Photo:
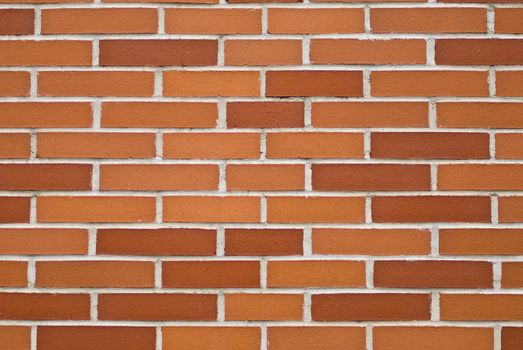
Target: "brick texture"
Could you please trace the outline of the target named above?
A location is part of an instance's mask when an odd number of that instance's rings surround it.
[[[0,350],[523,350],[523,0],[0,0]]]

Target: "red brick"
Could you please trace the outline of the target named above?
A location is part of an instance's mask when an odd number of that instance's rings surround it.
[[[88,294],[61,294],[25,293],[0,293],[0,319],[5,320],[88,320],[90,316],[90,300]]]
[[[0,35],[30,35],[34,33],[34,19],[35,13],[33,9],[2,9],[0,12]]]
[[[303,251],[303,234],[302,230],[294,229],[225,229],[225,255],[230,256],[257,256],[302,255]]]
[[[156,341],[156,329],[153,327],[132,327],[110,326],[39,326],[37,333],[37,347],[41,350],[94,350],[103,348],[109,350],[123,349],[130,350],[154,350]]]
[[[301,102],[231,102],[227,104],[227,128],[298,128],[304,126],[304,104]]]
[[[197,229],[98,229],[97,234],[97,254],[106,255],[134,255],[175,256],[196,255],[208,256],[216,254],[216,232],[213,230]]]
[[[431,239],[429,230],[403,229],[326,229],[314,228],[312,234],[312,250],[314,254],[331,255],[373,255],[377,256],[390,255],[426,255],[430,253],[430,244]]]
[[[164,288],[260,288],[260,263],[257,261],[169,261],[162,263],[162,280]]]
[[[430,305],[431,299],[429,294],[391,294],[320,294],[312,296],[312,319],[315,321],[367,321],[426,320],[430,320]]]
[[[167,321],[171,321],[175,320],[186,321],[209,321],[216,320],[217,314],[217,297],[213,294],[168,294],[164,293],[158,294],[113,294],[100,294],[98,298],[98,311],[100,320],[120,320]]]
[[[366,165],[362,164],[312,164],[312,184],[313,190],[326,191],[371,191],[430,190],[430,166],[426,165],[411,165],[379,164]]]
[[[85,164],[0,164],[0,190],[91,190],[91,180],[92,166]]]
[[[459,196],[392,196],[390,197],[372,197],[372,216],[373,222],[404,223],[445,222],[474,222],[491,223],[491,210],[489,197]]]

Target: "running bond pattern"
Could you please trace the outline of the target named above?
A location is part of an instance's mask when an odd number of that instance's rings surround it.
[[[523,345],[523,78],[523,9],[521,0],[366,1],[336,0],[97,0],[0,0],[0,350],[521,350]]]

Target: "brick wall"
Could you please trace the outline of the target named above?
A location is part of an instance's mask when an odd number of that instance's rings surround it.
[[[358,2],[339,0],[164,0],[157,2],[142,0],[0,0],[0,350],[519,350],[523,349],[523,112],[523,2],[471,0]]]

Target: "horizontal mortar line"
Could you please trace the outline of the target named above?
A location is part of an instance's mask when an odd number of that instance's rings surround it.
[[[445,294],[462,295],[466,294],[483,295],[519,295],[523,296],[523,290],[519,289],[509,289],[505,290],[493,289],[466,289],[434,288],[369,288],[365,287],[355,288],[339,287],[341,288],[326,288],[322,287],[314,288],[271,288],[263,289],[258,287],[254,288],[236,287],[238,288],[208,288],[204,287],[184,288],[167,288],[155,289],[155,287],[147,288],[134,288],[130,287],[114,288],[48,288],[37,287],[33,288],[0,288],[0,293],[12,293],[32,295],[45,294],[79,294],[79,295],[92,293],[103,294],[124,294],[128,295],[139,294],[157,295],[162,294],[207,295],[215,295],[219,292],[224,292],[226,297],[231,294],[236,294],[240,293],[244,295],[248,294],[255,295],[280,294],[293,295],[302,295],[307,292],[313,295],[360,294],[423,294],[427,295],[434,291],[440,292]]]
[[[519,196],[523,195],[523,190],[463,190],[426,190],[414,191],[410,190],[402,191],[397,190],[391,191],[384,190],[380,191],[319,191],[315,190],[311,191],[234,191],[222,192],[218,190],[182,190],[178,191],[174,190],[169,191],[159,190],[106,190],[104,189],[100,191],[74,190],[17,190],[10,191],[4,190],[0,190],[0,196],[34,195],[43,197],[50,196],[70,197],[71,196],[83,196],[87,197],[98,196],[107,198],[121,196],[129,196],[139,198],[148,198],[157,195],[179,197],[189,197],[193,196],[208,197],[250,197],[261,198],[262,196],[271,197],[321,197],[325,198],[332,197],[344,197],[348,198],[355,197],[357,198],[366,196],[381,197],[391,197],[406,196],[411,197],[428,196],[451,197],[457,196],[476,197],[481,197],[499,195],[502,197]]]
[[[155,262],[159,260],[163,262],[184,261],[182,262],[215,261],[260,261],[263,259],[269,261],[343,261],[364,262],[370,259],[373,261],[426,261],[469,262],[507,263],[512,262],[523,262],[523,255],[504,256],[495,254],[489,255],[440,255],[436,256],[426,255],[356,255],[350,254],[342,255],[338,254],[334,255],[318,254],[313,253],[309,256],[298,255],[280,256],[255,256],[251,255],[239,256],[234,255],[212,256],[201,255],[183,256],[133,255],[110,255],[106,254],[94,255],[66,255],[62,254],[52,255],[26,255],[22,254],[12,255],[0,255],[0,261],[28,261],[28,259],[33,259],[38,262],[53,261],[53,262],[72,261],[100,261],[141,262]]]
[[[98,3],[94,2],[86,3],[36,4],[12,4],[17,7],[26,8],[32,5],[38,5],[43,9],[56,9],[99,8],[157,8],[162,7],[167,8],[218,9],[223,8],[227,9],[231,8],[238,9],[261,9],[265,8],[269,9],[276,8],[303,9],[311,9],[326,8],[333,9],[356,8],[362,8],[366,6],[378,8],[481,8],[488,9],[490,4],[480,3],[451,3],[400,1],[392,3],[388,3],[373,1],[368,2],[364,1],[328,3],[314,3],[310,2],[302,3],[221,3],[211,3],[207,4],[197,3],[151,3],[145,2]],[[496,7],[508,4],[492,4]],[[514,2],[515,6],[521,5]]]
[[[437,103],[446,102],[511,102],[518,103],[523,102],[523,97],[460,97],[440,96],[436,97],[426,96],[419,97],[411,96],[385,97],[381,96],[371,96],[367,98],[361,97],[323,97],[319,96],[307,97],[263,97],[259,96],[251,97],[217,97],[213,96],[203,97],[172,97],[168,96],[156,97],[120,97],[116,96],[104,97],[70,96],[59,96],[55,97],[43,96],[37,96],[35,97],[0,97],[0,102],[79,102],[86,102],[91,103],[99,101],[103,103],[108,102],[211,102],[215,103],[221,100],[228,103],[233,102],[274,102],[278,101],[282,102],[311,101],[312,103],[323,102],[423,102],[427,103],[433,101]]]
[[[314,252],[310,255],[305,256],[300,254],[278,255],[194,255],[177,255],[139,254],[135,255],[100,253],[93,255],[71,254],[6,254],[0,253],[0,260],[18,261],[26,261],[30,259],[37,261],[75,261],[79,260],[84,261],[127,261],[131,260],[151,262],[162,261],[259,261],[263,259],[267,261],[331,261],[335,260],[340,261],[364,261],[371,259],[374,261],[388,261],[392,260],[405,261],[415,261],[419,260],[430,261],[434,260],[455,261],[484,261],[496,263],[519,261],[523,260],[523,254],[519,255],[507,255],[491,254],[487,255],[443,254],[437,256],[418,254],[412,254],[408,255],[402,254],[375,255],[369,254],[323,254]],[[133,228],[126,228],[129,230],[135,229]]]
[[[319,65],[257,66],[165,66],[160,67],[152,66],[37,66],[1,66],[0,71],[17,71],[27,69],[37,69],[38,73],[43,72],[155,72],[159,68],[163,69],[165,73],[176,71],[177,72],[260,72],[265,69],[268,72],[291,71],[336,71],[359,72],[365,70],[371,70],[371,75],[373,72],[422,71],[430,72],[439,71],[450,71],[483,72],[487,73],[489,66],[481,65],[472,66],[440,65],[433,66],[427,65],[360,65],[338,64],[317,64]],[[523,65],[514,65],[509,68],[523,70]]]
[[[410,326],[457,327],[475,327],[488,328],[500,325],[507,327],[521,326],[523,321],[418,321],[420,320],[412,321],[319,321],[313,320],[309,323],[305,324],[303,320],[295,321],[232,321],[226,320],[222,322],[216,320],[208,321],[128,321],[106,320],[88,320],[84,321],[72,320],[47,321],[37,320],[17,320],[13,321],[5,320],[0,320],[0,326],[9,326],[16,325],[23,326],[27,325],[46,326],[121,326],[133,327],[148,326],[154,327],[159,326],[169,327],[184,326],[192,326],[196,327],[201,326],[259,327],[266,326],[272,327],[283,326],[305,327],[308,326],[329,326],[352,327],[379,326],[402,326],[406,327]]]
[[[482,164],[487,165],[519,165],[523,164],[523,160],[502,160],[495,159],[473,160],[462,159],[456,160],[438,160],[434,159],[420,160],[382,159],[370,158],[372,159],[357,159],[353,158],[335,159],[320,159],[316,158],[306,159],[279,159],[275,158],[270,160],[252,159],[244,159],[226,160],[227,164],[232,165],[290,165],[294,164],[298,165],[302,165],[308,162],[315,164],[328,164],[351,165],[361,164],[372,165],[384,164],[395,165],[428,165],[432,164],[437,165],[478,165]],[[220,165],[225,160],[219,159],[159,159],[155,158],[145,159],[118,159],[76,158],[72,159],[68,158],[57,158],[55,159],[39,158],[33,159],[6,159],[0,160],[0,164],[85,164],[116,165],[182,165],[186,164],[201,165]],[[488,190],[474,190],[480,192],[496,192],[500,190],[490,189]],[[147,192],[157,192],[161,190],[149,190]],[[281,191],[267,191],[269,192],[283,192]],[[358,191],[367,193],[369,191]],[[265,193],[266,191],[257,191]],[[391,191],[383,190],[387,192]]]
[[[483,228],[490,229],[523,229],[523,223],[500,223],[502,224],[482,223],[431,222],[415,223],[207,223],[199,223],[195,222],[189,223],[177,223],[173,222],[157,223],[107,223],[93,222],[81,223],[57,222],[53,223],[37,222],[33,224],[27,223],[6,223],[0,224],[0,228],[6,229],[9,228],[90,228],[94,226],[100,228],[123,228],[127,229],[132,228],[142,229],[173,228],[187,228],[214,229],[222,227],[226,229],[241,228],[245,229],[250,228],[254,229],[267,228],[291,229],[316,228],[361,229],[429,229],[436,225],[441,229],[457,229],[470,228],[479,229]]]
[[[272,8],[291,8],[295,9],[310,8],[361,8],[365,6],[380,8],[479,8],[488,8],[492,6],[494,8],[522,8],[523,4],[519,3],[505,3],[485,4],[484,2],[456,3],[426,2],[415,2],[403,1],[391,3],[372,1],[369,2],[363,1],[358,2],[320,3],[274,3],[270,4],[224,3],[203,4],[199,3],[189,4],[191,3],[162,3],[136,2],[107,3],[103,2],[78,3],[36,4],[24,4],[20,3],[4,4],[0,4],[0,8],[32,8],[37,6],[43,9],[66,8],[137,8],[157,8],[161,6],[167,8],[229,8],[262,9],[263,7]]]
[[[0,132],[18,133],[35,132],[40,133],[55,132],[68,133],[66,132],[93,133],[107,133],[116,134],[139,133],[148,133],[153,134],[158,131],[165,133],[219,133],[226,134],[249,133],[259,134],[263,131],[269,134],[286,133],[360,133],[368,132],[375,133],[387,132],[388,133],[440,133],[444,132],[461,133],[468,133],[475,132],[501,134],[512,133],[516,132],[523,133],[523,123],[521,128],[501,128],[497,129],[472,127],[470,128],[461,128],[441,127],[437,128],[423,127],[330,127],[314,127],[313,129],[306,127],[287,128],[283,127],[279,128],[275,127],[245,128],[195,127],[181,127],[177,128],[171,127],[127,127],[123,128],[109,127],[93,128],[89,127],[85,128],[49,127],[0,128]],[[452,161],[461,159],[441,159],[434,159],[437,161]],[[474,161],[477,159],[462,158],[463,161]],[[240,160],[237,158],[224,159],[230,161],[235,161]],[[296,160],[305,160],[310,158],[301,158],[295,157]],[[71,157],[67,159],[85,159]],[[506,159],[498,159],[501,161],[511,161]],[[327,161],[330,158],[320,158]],[[381,159],[373,158],[376,161]],[[278,158],[272,158],[273,161]]]
[[[304,40],[304,35],[311,39],[346,39],[350,38],[371,39],[454,39],[519,39],[523,38],[523,33],[490,33],[486,32],[470,33],[461,32],[451,33],[425,32],[414,33],[410,32],[354,32],[347,33],[236,33],[232,34],[226,33],[118,33],[52,33],[15,35],[9,34],[0,34],[0,40],[13,41],[29,40],[34,41],[67,40],[80,40],[89,41],[93,39],[108,40],[151,39],[188,39],[216,40],[220,38],[228,40],[263,39],[287,39]]]

